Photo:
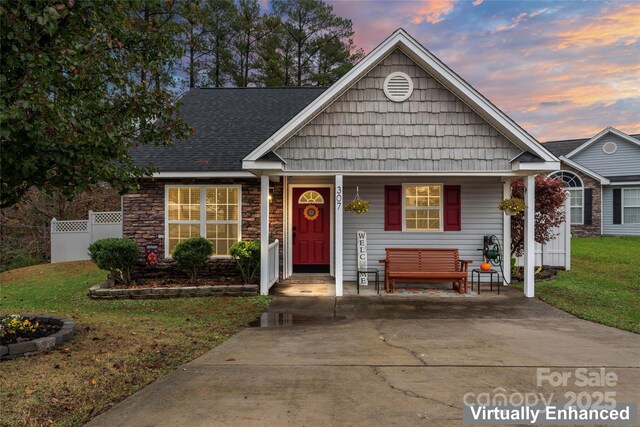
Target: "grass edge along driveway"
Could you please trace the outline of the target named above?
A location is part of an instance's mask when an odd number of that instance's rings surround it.
[[[631,332],[640,333],[640,261],[640,237],[628,236],[605,236],[601,237],[572,237],[571,242],[571,271],[561,271],[555,279],[535,282],[536,297],[560,309],[580,318]]]
[[[106,275],[89,261],[38,265],[0,273],[0,313],[41,313],[70,317],[76,320],[79,330],[75,338],[62,347],[37,356],[2,362],[0,369],[0,420],[2,425],[79,425],[116,404],[166,373],[206,352],[242,329],[265,309],[269,301],[267,297],[211,297],[157,300],[127,300],[117,301],[91,300],[86,295],[91,286],[105,279]]]

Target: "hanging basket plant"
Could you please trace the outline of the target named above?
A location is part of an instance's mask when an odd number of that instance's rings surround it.
[[[526,208],[526,206],[523,199],[517,198],[511,198],[505,199],[498,205],[498,208],[508,215],[515,215],[519,213],[524,212]]]
[[[357,186],[356,195],[353,201],[345,205],[344,210],[348,212],[353,212],[357,214],[361,214],[365,213],[369,210],[370,206],[370,202],[361,199],[359,195],[359,188]]]

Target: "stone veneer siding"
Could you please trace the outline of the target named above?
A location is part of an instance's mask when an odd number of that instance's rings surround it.
[[[602,189],[600,182],[569,166],[563,163],[562,162],[561,169],[563,170],[567,170],[578,175],[583,182],[584,189],[591,188],[592,190],[592,225],[571,225],[571,232],[573,236],[585,237],[592,236],[597,236],[601,235],[601,211]]]
[[[165,185],[241,185],[242,209],[242,240],[254,240],[260,238],[260,179],[226,179],[161,179],[141,181],[139,190],[125,195],[123,199],[123,237],[135,240],[140,250],[140,260],[133,275],[138,278],[171,277],[185,277],[185,273],[179,270],[171,259],[167,259],[164,253],[165,245]],[[270,241],[278,239],[282,242],[283,225],[282,196],[283,192],[281,183],[270,183],[274,187],[270,213]],[[238,275],[234,260],[226,257],[216,257],[211,259],[206,270],[201,272],[202,277],[233,276]],[[156,267],[146,267],[144,253],[147,245],[158,245],[160,249],[160,260]],[[283,246],[280,244],[281,258]]]

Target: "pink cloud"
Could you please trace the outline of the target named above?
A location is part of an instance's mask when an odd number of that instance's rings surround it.
[[[449,14],[454,8],[455,0],[423,0],[415,2],[408,3],[413,16],[412,23],[417,24],[424,22],[434,24],[443,20],[445,15]]]
[[[498,25],[495,29],[496,32],[499,32],[513,29],[522,23],[543,13],[548,10],[545,8],[529,13],[523,12],[518,15],[512,19],[510,24],[506,24]]]
[[[640,8],[635,4],[628,4],[614,10],[605,10],[604,13],[592,18],[586,22],[575,21],[566,23],[568,28],[558,32],[554,35],[560,40],[554,48],[559,50],[567,48],[574,45],[584,46],[607,45],[622,42],[627,45],[634,44],[640,40]]]
[[[472,4],[474,5],[472,6],[477,6],[481,5],[484,1],[485,0],[474,0]]]

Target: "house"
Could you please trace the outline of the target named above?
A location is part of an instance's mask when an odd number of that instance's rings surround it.
[[[609,126],[592,138],[545,142],[544,146],[561,160],[561,170],[555,171],[550,175],[562,179],[570,192],[571,206],[570,218],[572,235],[581,236],[610,235],[640,235],[640,134],[628,135]]]
[[[534,176],[560,170],[559,159],[402,29],[397,30],[329,88],[285,88],[193,89],[182,97],[184,116],[197,131],[187,141],[175,143],[172,147],[142,146],[132,152],[138,165],[154,164],[158,170],[151,179],[142,180],[139,190],[123,198],[123,236],[135,239],[142,249],[160,246],[160,269],[172,270],[171,249],[181,240],[195,235],[210,238],[216,247],[210,271],[222,275],[234,267],[227,254],[229,246],[239,239],[261,239],[262,253],[260,293],[265,294],[276,280],[301,272],[327,272],[335,278],[336,296],[343,295],[343,282],[357,280],[356,231],[367,232],[368,265],[378,267],[386,247],[459,247],[461,257],[480,265],[483,235],[496,235],[507,249],[510,245],[510,218],[496,208],[503,197],[509,197],[511,179],[524,177],[527,190],[525,222],[525,296],[534,297]],[[372,204],[365,215],[344,211],[344,206],[358,195]]]

